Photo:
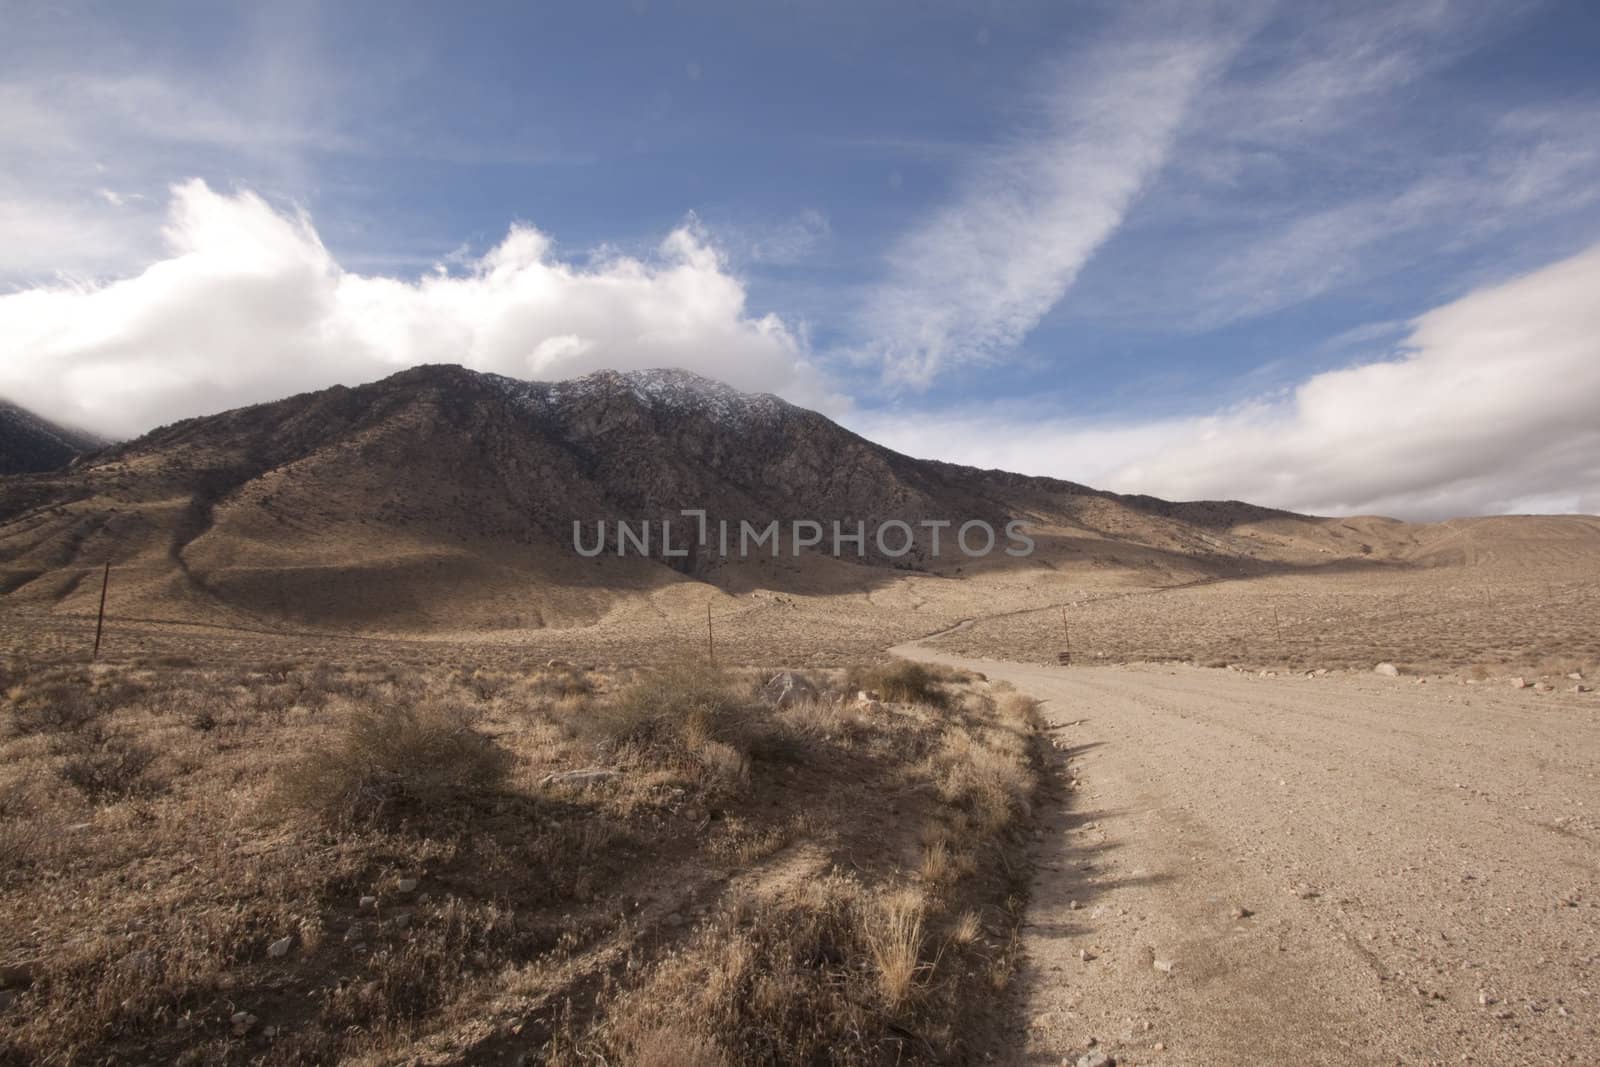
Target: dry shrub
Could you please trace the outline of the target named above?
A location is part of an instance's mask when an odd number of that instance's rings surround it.
[[[1040,729],[1044,724],[1042,713],[1042,702],[1034,698],[1018,693],[1010,693],[1003,696],[998,705],[998,709],[1002,717],[1030,731]]]
[[[13,704],[12,725],[14,732],[20,735],[39,733],[56,733],[77,730],[102,717],[108,709],[95,696],[83,680],[47,680],[18,694]]]
[[[511,769],[511,755],[473,728],[473,715],[462,709],[433,699],[402,707],[363,707],[353,712],[333,744],[304,754],[283,769],[279,785],[280,796],[293,806],[335,819],[370,820],[393,814],[432,809],[493,791],[502,784]]]
[[[1028,814],[1034,781],[1027,742],[1008,731],[992,728],[972,728],[957,726],[946,731],[927,768],[929,776],[944,801],[972,814],[982,832],[991,834],[1006,828],[1016,817]]]
[[[748,707],[739,698],[729,677],[719,672],[680,666],[647,675],[607,701],[594,705],[572,723],[580,732],[613,748],[627,743],[655,749],[674,749],[691,754],[701,752],[715,741],[742,753],[751,715]]]
[[[665,1030],[710,1051],[707,1061],[774,1065],[800,1063],[871,1064],[906,1060],[905,1034],[912,1029],[928,1032],[927,1021],[913,1017],[929,966],[919,958],[924,939],[921,898],[905,891],[874,897],[852,879],[830,874],[803,887],[794,898],[738,903],[701,928],[686,947],[663,960],[642,983],[606,1006],[602,1022],[592,1033],[577,1039],[573,1062],[649,1063],[652,1045]]]
[[[530,687],[535,694],[544,697],[560,699],[589,696],[595,692],[596,686],[592,679],[580,668],[569,665],[557,665],[543,669],[531,679]]]
[[[897,660],[889,664],[855,669],[850,674],[850,682],[855,689],[876,691],[885,701],[944,707],[948,702],[948,697],[934,671],[922,664],[910,661]]]
[[[158,755],[153,748],[135,742],[125,733],[109,730],[96,721],[74,733],[62,735],[53,746],[54,753],[66,757],[58,772],[62,779],[77,788],[90,800],[97,803],[106,803],[159,791],[160,783],[147,772]]]

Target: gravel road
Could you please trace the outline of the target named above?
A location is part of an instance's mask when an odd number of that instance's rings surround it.
[[[1058,755],[1059,801],[1044,809],[1035,850],[1037,875],[1026,934],[1025,1019],[1029,1027],[1023,1064],[1116,1064],[1600,1063],[1600,696],[1512,689],[1509,685],[1355,675],[1262,677],[1226,671],[1162,666],[1051,668],[962,659],[907,645],[898,654],[976,669],[1045,700]]]

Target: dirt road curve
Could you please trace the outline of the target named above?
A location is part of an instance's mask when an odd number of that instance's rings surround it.
[[[1026,1064],[1056,1064],[1099,1052],[1121,1064],[1600,1063],[1600,696],[1536,693],[1494,685],[1357,676],[1267,678],[1183,667],[1049,668],[960,660],[910,646],[900,654],[975,668],[1046,700],[1068,789],[1044,819],[1028,939]]]

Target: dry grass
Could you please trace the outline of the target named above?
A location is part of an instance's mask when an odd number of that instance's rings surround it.
[[[1008,709],[952,676],[932,679],[944,706],[903,702],[869,714],[840,699],[852,683],[842,670],[812,674],[819,698],[777,711],[755,701],[757,673],[541,667],[356,642],[339,658],[241,660],[233,644],[190,639],[181,655],[160,650],[93,667],[33,652],[0,662],[0,964],[31,975],[0,1017],[0,1062],[292,1063],[482,1058],[523,1052],[552,1062],[737,1063],[954,1061],[996,1047],[1001,1026],[988,984],[1014,964],[986,930],[1015,924],[1019,887],[1011,860],[1035,758]],[[1005,782],[1008,800],[978,820],[962,754],[984,764],[972,780]]]
[[[922,953],[924,938],[924,903],[920,893],[911,889],[902,889],[886,895],[875,902],[872,912],[864,924],[864,938],[875,969],[877,990],[889,1011],[898,1011],[911,999],[924,968]]]

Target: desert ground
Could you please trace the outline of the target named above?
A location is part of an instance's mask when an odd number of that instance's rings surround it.
[[[1591,975],[1600,956],[1599,602],[1593,553],[1529,521],[1516,536],[1422,561],[1260,567],[1239,575],[1094,564],[965,574],[884,574],[863,588],[821,567],[777,582],[667,583],[618,600],[592,625],[381,637],[270,622],[214,623],[111,612],[96,663],[90,576],[66,608],[7,602],[0,743],[0,1056],[8,1063],[533,1063],[1582,1063],[1600,1060]],[[782,706],[761,688],[788,668],[806,691]]]
[[[1044,810],[1032,850],[1034,894],[1023,930],[1027,1032],[1020,1063],[1093,1062],[1098,1053],[1120,1064],[1589,1063],[1600,1061],[1596,968],[1600,961],[1600,702],[1565,679],[1559,692],[1440,676],[1270,675],[1166,664],[1062,669],[965,658],[907,645],[902,654],[986,673],[1039,697],[1061,760],[1066,802]]]

